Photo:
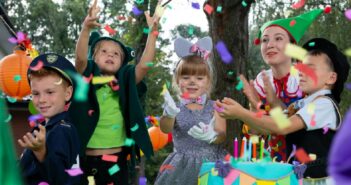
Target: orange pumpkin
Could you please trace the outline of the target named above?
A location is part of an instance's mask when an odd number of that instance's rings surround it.
[[[153,146],[153,150],[156,151],[157,151],[165,146],[168,142],[168,134],[163,133],[160,129],[160,127],[153,126],[148,129],[148,132]]]
[[[14,53],[4,57],[0,62],[0,87],[5,94],[19,100],[26,96],[30,94],[30,87],[28,83],[27,76],[27,70],[32,59],[26,55],[26,52],[22,50],[15,50]]]

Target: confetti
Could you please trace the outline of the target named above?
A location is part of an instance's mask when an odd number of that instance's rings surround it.
[[[136,3],[139,4],[139,5],[144,3],[144,0],[135,0]]]
[[[29,124],[30,127],[33,128],[37,125],[36,124],[34,121],[30,121]]]
[[[12,115],[10,114],[8,114],[8,117],[3,121],[6,123],[10,122],[12,119]]]
[[[164,95],[167,91],[168,93],[168,90],[166,84],[165,84],[162,86],[163,88],[160,94],[160,95]]]
[[[129,138],[126,138],[125,143],[126,146],[132,146],[134,144],[134,140]]]
[[[347,48],[349,49],[346,49],[344,53],[346,53],[344,54],[350,57],[351,57],[351,48]]]
[[[293,4],[292,7],[293,9],[297,9],[302,8],[305,4],[305,0],[299,0],[299,1]]]
[[[113,165],[111,168],[110,167],[108,171],[110,175],[111,176],[120,170],[119,166],[117,164]]]
[[[290,25],[289,23],[290,27],[292,27],[296,24],[296,20],[294,20],[290,21]]]
[[[307,106],[307,113],[311,115],[313,115],[315,111],[316,107],[317,106],[313,103],[309,103]]]
[[[139,127],[139,126],[136,122],[135,124],[131,129],[131,131],[135,132]]]
[[[310,42],[307,44],[311,47],[314,47],[315,46],[315,42]]]
[[[222,6],[217,6],[216,11],[219,13],[223,12],[222,11]]]
[[[139,180],[139,185],[146,185],[147,181],[146,177],[140,177]]]
[[[132,11],[135,16],[139,16],[140,15],[144,12],[140,10],[135,6],[133,6]]]
[[[324,126],[326,127],[323,127],[323,134],[325,134],[329,131],[329,127],[328,126]]]
[[[93,77],[92,80],[92,84],[104,84],[109,82],[113,80],[114,80],[114,76],[105,76],[107,77],[103,76],[98,76],[100,77]]]
[[[314,71],[310,67],[305,64],[301,63],[297,63],[294,67],[298,70],[311,78],[312,78],[313,82],[314,80],[315,86],[317,83],[317,77]]]
[[[303,148],[298,148],[300,149],[297,149],[295,153],[295,157],[302,163],[306,163],[311,161],[311,160]]]
[[[220,41],[216,44],[216,48],[221,57],[222,61],[226,63],[227,64],[229,64],[233,59],[226,46],[223,41]]]
[[[188,33],[190,36],[194,34],[194,28],[191,24],[188,29]]]
[[[330,5],[327,5],[324,9],[324,13],[329,14],[330,13],[332,9]]]
[[[14,81],[17,82],[19,82],[21,80],[21,76],[19,75],[15,75],[14,77]]]
[[[236,85],[235,89],[236,87],[236,90],[240,91],[243,87],[243,83],[239,77],[237,77],[237,80],[240,82]]]
[[[61,85],[63,81],[61,77],[60,80],[56,82],[53,83],[56,85]]]
[[[94,176],[89,176],[87,177],[89,184],[87,185],[95,185],[95,181]]]
[[[116,30],[112,29],[109,25],[105,25],[104,28],[109,34],[110,36],[114,36],[117,32]]]
[[[44,118],[41,114],[35,114],[37,115],[33,115],[29,116],[28,121],[36,121],[41,119],[45,119]]]
[[[218,112],[223,112],[224,108],[223,107],[219,107],[216,105],[214,105],[214,109]]]
[[[46,182],[41,182],[37,185],[50,185]]]
[[[112,155],[102,155],[102,160],[104,161],[113,162],[117,162],[118,158],[118,156]]]
[[[350,90],[351,90],[351,83],[347,83],[346,86],[347,89]]]
[[[311,118],[310,126],[311,125],[313,127],[315,127],[316,126],[315,115],[314,113]]]
[[[120,128],[120,125],[118,124],[116,124],[112,126],[112,129],[115,130]]]
[[[42,61],[38,61],[36,65],[32,67],[29,68],[34,71],[39,71],[43,66],[43,62]]]
[[[89,84],[84,81],[82,76],[80,74],[74,73],[68,71],[69,75],[71,76],[73,80],[75,80],[77,85],[76,86],[74,94],[74,99],[79,102],[82,102],[87,100],[87,96],[89,88]]]
[[[204,8],[204,9],[209,15],[212,14],[213,10],[213,7],[211,5],[207,4],[206,4]]]
[[[288,43],[286,46],[285,50],[285,54],[290,57],[295,58],[299,60],[303,61],[307,53],[308,52],[304,49],[296,45]]]
[[[95,111],[91,109],[88,111],[88,115],[91,116],[92,116],[92,115],[94,112]]]
[[[163,165],[161,166],[159,171],[162,172],[165,170],[172,170],[175,168],[171,165],[167,164],[165,165]]]
[[[149,28],[143,28],[143,33],[145,34],[149,34],[150,32]]]
[[[8,39],[9,42],[13,44],[17,44],[17,39],[14,37],[12,37]]]
[[[13,103],[17,102],[17,99],[9,96],[7,96],[7,100],[11,103]]]
[[[200,9],[200,4],[195,2],[192,2],[192,8],[196,9]]]
[[[187,92],[185,92],[180,96],[185,99],[189,99],[190,98],[190,94]]]
[[[349,10],[346,10],[344,14],[347,19],[351,21],[351,9],[347,9]]]
[[[291,66],[290,69],[290,74],[295,77],[298,77],[299,74],[297,69],[295,67]]]
[[[75,168],[73,169],[64,170],[71,176],[77,176],[83,174],[83,171],[79,168]]]
[[[228,71],[227,75],[230,76],[231,76],[235,73],[232,71]]]
[[[243,7],[247,7],[247,3],[243,0],[241,4],[242,4]]]
[[[270,114],[272,118],[280,129],[283,129],[289,127],[291,125],[290,121],[287,117],[283,112],[281,108],[280,107],[276,107],[276,108],[271,109]]]

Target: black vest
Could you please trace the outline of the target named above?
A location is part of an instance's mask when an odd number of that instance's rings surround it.
[[[329,129],[325,135],[323,129],[319,129],[310,131],[306,131],[305,129],[287,135],[286,137],[287,149],[288,157],[292,151],[293,145],[296,145],[296,148],[303,148],[307,154],[316,154],[317,158],[315,161],[310,162],[306,164],[307,168],[304,174],[304,177],[319,178],[328,176],[327,172],[328,156],[334,136],[337,131]],[[340,123],[341,117],[339,113],[339,109],[336,102],[333,98],[331,94],[323,95],[329,97],[333,102],[334,108],[334,112],[330,112],[336,114],[337,122],[337,129]]]

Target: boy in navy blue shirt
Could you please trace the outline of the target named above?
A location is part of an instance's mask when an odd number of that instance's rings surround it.
[[[31,63],[27,73],[32,93],[32,100],[35,107],[45,120],[37,125],[32,132],[24,135],[18,142],[22,147],[26,148],[23,153],[20,162],[23,171],[23,175],[27,184],[37,185],[41,182],[45,182],[51,185],[79,184],[80,176],[71,176],[65,171],[70,170],[79,170],[79,154],[79,140],[76,129],[69,119],[68,114],[65,110],[65,106],[69,103],[73,93],[73,83],[68,74],[74,73],[76,68],[65,58],[56,54],[51,53],[38,56]]]

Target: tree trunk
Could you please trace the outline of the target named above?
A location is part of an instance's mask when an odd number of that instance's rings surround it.
[[[235,87],[239,82],[237,77],[240,73],[246,75],[246,70],[245,61],[247,60],[248,50],[248,14],[252,1],[244,0],[207,0],[204,5],[208,4],[214,8],[214,10],[210,16],[205,11],[209,24],[209,32],[215,46],[218,41],[223,41],[234,59],[228,64],[223,63],[216,49],[213,50],[214,56],[213,64],[215,71],[215,76],[217,79],[217,84],[215,85],[214,96],[217,99],[221,99],[224,97],[228,97],[232,98],[242,105],[248,104],[247,103],[246,99],[241,90],[236,90]],[[236,136],[241,141],[242,133],[242,123],[237,120],[232,121],[227,121],[227,137],[225,145],[227,150],[233,155],[233,140]],[[222,6],[222,11],[218,12],[216,11],[218,6]]]

